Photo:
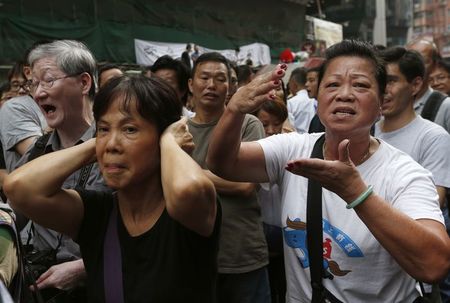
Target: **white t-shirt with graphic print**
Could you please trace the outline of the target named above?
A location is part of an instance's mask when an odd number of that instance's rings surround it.
[[[415,280],[404,271],[374,237],[353,209],[346,209],[346,202],[332,192],[323,188],[323,218],[324,264],[334,279],[325,279],[323,283],[325,287],[343,302],[412,302],[418,295],[415,286]],[[310,302],[311,298],[310,276],[306,245],[306,222],[307,179],[293,174],[284,169],[286,164],[290,159],[309,158],[314,144],[321,134],[304,134],[290,133],[272,136],[258,141],[265,153],[266,167],[270,181],[279,185],[282,196],[282,221],[284,232],[284,241],[287,282],[287,302]],[[366,184],[373,185],[374,192],[400,211],[414,219],[431,219],[444,223],[438,202],[438,196],[430,173],[419,165],[409,156],[382,141],[379,149],[367,160],[357,168]]]

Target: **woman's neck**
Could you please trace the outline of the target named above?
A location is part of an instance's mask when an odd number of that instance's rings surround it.
[[[121,216],[125,226],[131,236],[137,236],[151,229],[162,213],[165,207],[165,202],[160,177],[154,182],[148,182],[137,186],[119,190],[117,193],[118,202]]]
[[[355,165],[359,165],[365,161],[375,152],[378,147],[377,141],[371,138],[370,134],[367,133],[366,135],[356,136],[348,136],[351,138],[348,146],[350,158]],[[342,141],[347,138],[326,134],[323,152],[325,160],[339,160],[339,146]]]

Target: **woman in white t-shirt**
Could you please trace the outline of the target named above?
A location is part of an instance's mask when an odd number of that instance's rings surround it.
[[[215,130],[209,145],[208,166],[216,174],[229,180],[247,182],[271,182],[279,185],[282,197],[281,221],[283,225],[287,280],[287,302],[310,302],[312,295],[308,250],[305,244],[306,232],[306,201],[309,178],[318,182],[323,186],[323,263],[327,278],[322,279],[323,286],[341,302],[413,302],[420,294],[415,288],[415,279],[427,282],[437,282],[450,270],[450,241],[445,229],[436,191],[430,174],[406,155],[387,144],[370,136],[370,129],[380,114],[380,107],[386,82],[386,71],[372,46],[365,42],[345,40],[327,49],[325,61],[319,74],[318,114],[325,127],[323,150],[324,160],[309,158],[314,145],[322,134],[285,134],[273,136],[256,142],[239,142],[239,136],[244,114],[253,111],[268,99],[274,99],[273,90],[278,86],[286,68],[283,64],[273,72],[258,77],[233,96]]]

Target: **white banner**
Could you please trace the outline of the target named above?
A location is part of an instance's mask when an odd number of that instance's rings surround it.
[[[317,18],[313,18],[315,40],[321,40],[325,41],[327,48],[334,44],[343,41],[343,29],[341,24],[339,24],[323,20]]]
[[[171,43],[148,41],[135,39],[135,45],[136,63],[142,65],[151,65],[160,57],[164,55],[168,55],[175,59],[179,59],[186,48],[187,43]],[[254,44],[245,45],[240,47],[238,53],[234,50],[214,50],[199,46],[198,47],[200,54],[214,51],[219,52],[231,61],[239,65],[245,64],[248,59],[252,60],[253,66],[267,65],[271,63],[270,49],[266,44],[258,43],[252,43]],[[191,45],[195,45],[192,42]]]
[[[266,65],[271,63],[270,49],[268,45],[260,43],[252,43],[254,44],[245,45],[240,47],[240,50],[238,55],[238,59],[237,63],[238,65],[245,64],[246,60],[249,59],[252,61],[254,66]]]

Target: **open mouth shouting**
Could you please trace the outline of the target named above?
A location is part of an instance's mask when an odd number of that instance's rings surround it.
[[[353,116],[357,113],[351,108],[347,107],[338,107],[340,108],[336,108],[333,112],[333,114],[339,117],[348,117]]]
[[[45,105],[41,105],[41,107],[46,114],[51,114],[55,112],[56,111],[56,107],[52,105],[46,104]]]

